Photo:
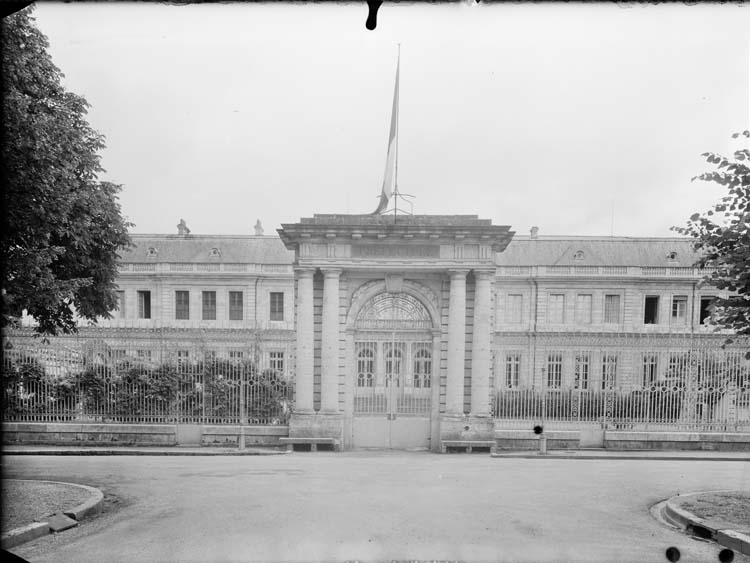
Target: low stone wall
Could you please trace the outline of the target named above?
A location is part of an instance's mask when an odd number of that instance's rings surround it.
[[[604,448],[615,450],[702,450],[725,451],[750,451],[750,433],[719,433],[654,431],[650,432],[621,431],[605,430],[604,435]],[[496,429],[494,433],[497,450],[539,450],[539,437],[531,430],[506,430]],[[543,433],[547,438],[547,449],[577,449],[585,446],[581,439],[582,430],[548,430]]]
[[[195,445],[214,446],[238,446],[240,431],[240,425],[214,426],[210,425],[200,426],[190,425],[196,432],[182,433],[176,424],[124,424],[3,422],[2,427],[3,443],[31,445],[36,444],[54,445],[103,446],[162,446],[193,445],[181,442],[179,436],[190,435],[190,442],[197,436]],[[288,426],[273,425],[275,426],[244,426],[245,445],[280,446],[279,438],[288,435]]]
[[[494,435],[497,451],[510,450],[539,450],[539,436],[534,433],[533,430],[495,430]],[[580,441],[580,430],[551,430],[544,433],[547,439],[547,449],[578,449]]]
[[[691,432],[660,432],[606,431],[605,436],[606,448],[625,450],[631,449],[678,450],[704,450],[727,451],[750,451],[750,433],[713,433]]]
[[[272,425],[274,426],[244,426],[242,430],[244,434],[246,446],[273,446],[286,447],[278,440],[282,437],[286,437],[290,434],[288,426]],[[229,447],[238,445],[242,427],[238,426],[204,426],[202,436],[201,445],[206,446],[225,446]]]

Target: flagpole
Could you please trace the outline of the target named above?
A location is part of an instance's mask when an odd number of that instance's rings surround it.
[[[397,213],[398,191],[398,185],[397,181],[398,175],[398,140],[400,121],[400,111],[398,111],[396,118],[395,147],[395,159],[394,182],[394,222],[395,224]],[[397,68],[400,75],[400,43],[398,43],[398,49]],[[398,102],[400,108],[400,85],[399,83]]]

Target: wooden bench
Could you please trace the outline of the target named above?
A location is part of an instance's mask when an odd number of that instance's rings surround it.
[[[297,437],[279,437],[279,442],[287,445],[287,451],[294,451],[294,445],[309,445],[311,453],[317,451],[317,445],[331,445],[334,451],[340,451],[339,446],[339,440],[335,438],[327,438]]]
[[[465,448],[466,453],[472,453],[473,448],[488,448],[492,453],[495,448],[495,440],[441,440],[441,452],[446,453],[448,448]]]

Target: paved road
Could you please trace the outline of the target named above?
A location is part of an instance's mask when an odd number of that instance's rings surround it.
[[[750,464],[737,462],[523,459],[494,459],[484,455],[447,455],[383,452],[321,453],[262,457],[30,457],[6,455],[2,460],[3,477],[61,480],[98,486],[121,507],[71,530],[15,549],[15,553],[31,561],[272,561],[442,559],[485,561],[666,561],[664,553],[669,546],[679,547],[683,561],[719,561],[717,545],[696,541],[659,524],[648,514],[650,505],[681,492],[723,489],[750,489]]]

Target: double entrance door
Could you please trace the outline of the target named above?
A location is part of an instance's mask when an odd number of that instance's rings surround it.
[[[355,359],[353,421],[353,440],[355,447],[405,449],[428,448],[430,444],[430,432],[433,378],[433,342],[424,335],[371,334],[355,342]]]

